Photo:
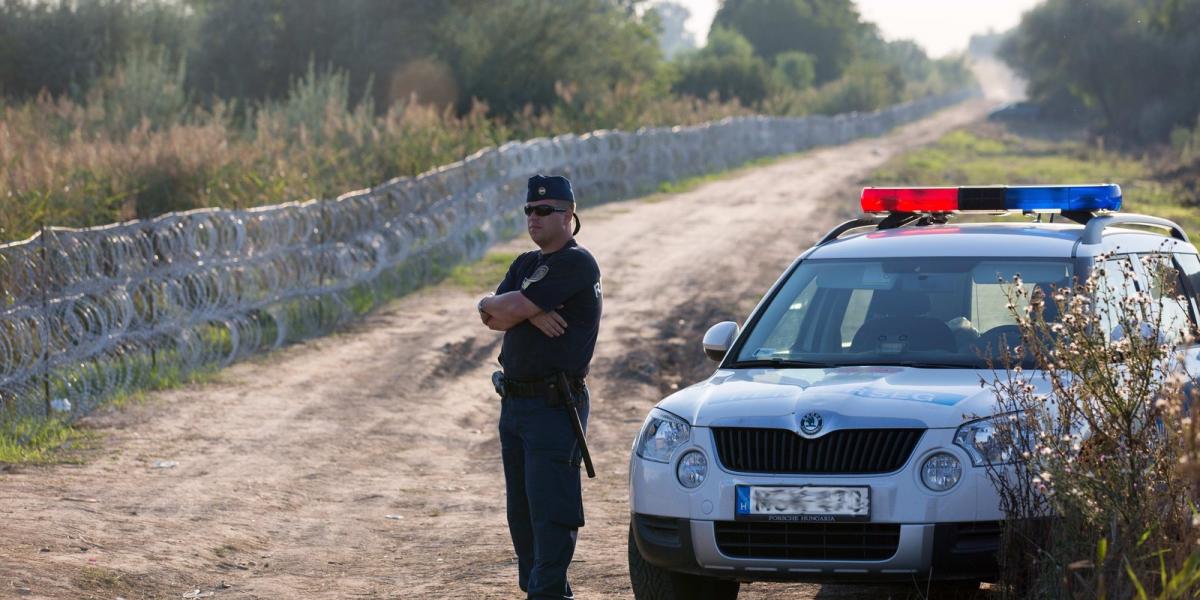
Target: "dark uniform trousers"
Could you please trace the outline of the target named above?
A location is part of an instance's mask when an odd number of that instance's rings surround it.
[[[520,589],[527,592],[529,599],[573,598],[566,574],[574,552],[578,528],[583,525],[580,470],[580,450],[565,406],[548,406],[544,396],[504,398],[502,406],[499,429],[506,486],[508,524],[518,560]],[[586,429],[589,407],[589,394],[585,387],[579,409],[580,419]]]

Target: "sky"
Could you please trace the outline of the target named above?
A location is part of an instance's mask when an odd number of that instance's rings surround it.
[[[1000,32],[1012,27],[1019,22],[1022,13],[1038,4],[1042,0],[855,0],[864,19],[877,24],[885,40],[910,39],[922,46],[931,57],[940,57],[965,49],[972,34],[985,32],[990,28]],[[703,43],[720,0],[672,0],[687,7],[693,14],[687,25],[699,42]]]

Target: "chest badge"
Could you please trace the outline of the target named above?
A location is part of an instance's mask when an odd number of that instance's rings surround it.
[[[820,432],[823,426],[823,419],[819,413],[815,412],[810,412],[799,418],[799,424],[800,432],[807,436],[813,436]]]
[[[528,277],[524,278],[521,288],[523,290],[528,288],[528,286],[542,280],[548,273],[549,269],[548,265],[541,265]]]

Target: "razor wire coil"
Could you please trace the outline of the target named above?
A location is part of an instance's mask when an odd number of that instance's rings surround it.
[[[435,279],[454,263],[480,256],[493,243],[519,232],[523,219],[519,204],[527,177],[538,171],[569,176],[587,204],[633,197],[656,189],[661,183],[719,171],[757,159],[878,134],[970,97],[972,89],[861,114],[797,117],[733,117],[697,126],[597,132],[505,143],[415,177],[397,179],[337,198],[242,209],[204,209],[165,214],[153,219],[82,229],[47,227],[28,240],[0,245],[0,420],[81,416],[112,395],[152,386],[200,369],[224,366],[255,353],[332,330],[383,301]]]

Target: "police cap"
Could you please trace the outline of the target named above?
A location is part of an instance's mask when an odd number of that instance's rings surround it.
[[[546,176],[538,174],[528,178],[527,202],[531,202],[543,200],[558,200],[576,203],[570,181],[566,178],[561,176]]]

